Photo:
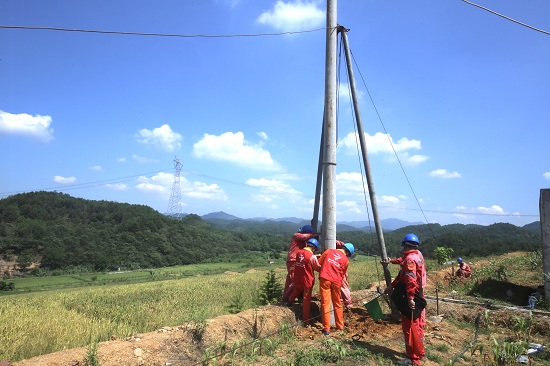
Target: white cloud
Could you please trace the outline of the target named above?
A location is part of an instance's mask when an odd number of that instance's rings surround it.
[[[430,172],[429,175],[433,177],[439,178],[450,179],[457,178],[461,178],[461,174],[457,171],[451,172],[445,169],[437,169]]]
[[[158,160],[150,158],[139,156],[137,154],[133,154],[132,157],[133,160],[137,162],[142,164],[151,163],[157,163],[158,161]]]
[[[481,213],[488,214],[504,214],[506,213],[500,206],[496,205],[491,205],[493,206],[489,207],[478,206],[475,210]]]
[[[152,193],[159,194],[163,196],[169,197],[171,192],[174,178],[173,174],[161,172],[155,175],[150,178],[145,176],[141,176],[137,179],[139,183],[135,186],[139,190],[146,193]]]
[[[65,184],[71,184],[75,182],[76,182],[77,178],[73,176],[73,177],[54,176],[54,179],[53,179],[56,183]]]
[[[126,158],[124,157],[118,157],[116,158],[117,162],[124,163],[126,162]]]
[[[343,209],[342,211],[346,213],[359,214],[363,213],[362,212],[357,202],[355,201],[346,200],[342,201],[339,201],[337,204],[338,210]]]
[[[299,1],[285,3],[284,1],[278,0],[273,7],[273,8],[262,13],[257,19],[258,23],[264,24],[281,31],[294,31],[307,30],[322,26],[326,22],[325,11],[320,8],[322,2],[318,1]]]
[[[254,187],[261,188],[261,193],[251,194],[251,199],[257,202],[272,203],[275,201],[283,200],[293,202],[302,197],[302,194],[285,181],[276,179],[258,178],[260,179],[247,179],[246,184]]]
[[[89,168],[92,170],[97,171],[102,171],[102,167],[100,165],[96,165]]]
[[[162,150],[170,152],[180,148],[181,146],[182,137],[180,134],[173,131],[168,124],[165,124],[160,127],[152,130],[145,129],[141,129],[136,136],[139,143],[154,145],[156,147]]]
[[[260,132],[257,133],[257,134],[260,138],[264,140],[268,140],[268,136],[267,133],[266,133],[262,131]]]
[[[338,93],[340,98],[343,100],[347,101],[351,100],[351,92],[350,88],[349,83],[345,83],[341,82],[340,84],[339,82],[339,89]],[[361,90],[356,90],[356,98],[357,96],[359,102],[362,100],[365,93]]]
[[[128,189],[128,185],[126,184],[120,183],[116,183],[118,184],[106,184],[105,186],[110,189],[120,191],[124,191]]]
[[[363,182],[361,174],[356,172],[343,172],[336,175],[336,195],[352,195],[363,194]],[[365,182],[366,185],[366,179]]]
[[[544,179],[549,180],[550,180],[550,172],[545,172],[543,175]]]
[[[302,194],[287,183],[281,180],[271,179],[273,180],[263,178],[257,179],[247,179],[246,184],[251,186],[261,188],[267,192],[279,194],[286,194],[299,195]]]
[[[226,201],[228,198],[225,192],[216,184],[208,184],[201,182],[193,182],[192,185],[189,185],[187,179],[181,189],[182,195],[195,198]],[[180,179],[180,186],[181,184],[181,177]]]
[[[245,140],[242,132],[233,133],[227,132],[219,136],[205,134],[203,138],[193,146],[193,155],[198,158],[229,162],[237,165],[258,170],[264,170],[279,171],[283,169],[278,163],[271,158],[270,152],[265,150],[258,144],[254,145]]]
[[[421,150],[422,146],[421,141],[412,139],[404,138],[399,139],[396,143],[390,135],[379,132],[374,135],[374,136],[364,133],[365,142],[369,154],[380,154],[385,155],[387,161],[391,162],[396,161],[395,154],[396,152],[402,162],[412,165],[416,165],[427,161],[430,157],[423,155],[411,155],[409,151],[412,150]],[[356,132],[351,132],[338,142],[338,147],[344,149],[346,152],[356,154],[359,143]]]
[[[53,130],[50,126],[52,121],[52,117],[39,115],[32,116],[28,114],[13,114],[0,110],[0,134],[17,135],[22,135],[35,137],[46,142],[50,141],[53,137]]]
[[[384,204],[391,204],[396,205],[400,204],[401,200],[398,197],[394,196],[388,196],[384,195],[377,199],[378,204],[379,203]]]
[[[217,184],[208,184],[201,182],[191,182],[184,177],[180,177],[180,191],[182,196],[201,199],[220,200],[224,201],[228,199],[226,194]],[[149,177],[142,176],[138,179],[139,183],[137,184],[136,188],[146,193],[150,193],[159,194],[167,199],[169,198],[173,188],[174,176],[172,173],[167,173],[161,172],[149,178]]]
[[[455,207],[459,212],[454,213],[453,216],[463,219],[468,219],[471,223],[479,222],[479,214],[491,216],[502,216],[509,215],[501,206],[497,205],[493,205],[489,207],[480,206],[471,208],[462,205]],[[511,214],[514,215],[520,215],[517,211]]]

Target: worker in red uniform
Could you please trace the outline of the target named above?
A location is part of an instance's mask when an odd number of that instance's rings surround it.
[[[457,271],[456,272],[456,276],[461,277],[467,278],[471,276],[472,272],[472,271],[470,267],[467,263],[466,264],[460,256],[457,260],[459,267]]]
[[[310,325],[310,309],[312,290],[315,280],[315,276],[314,271],[320,271],[321,267],[315,254],[315,252],[318,248],[318,241],[314,238],[310,238],[306,243],[306,247],[298,251],[296,255],[295,267],[293,283],[294,283],[294,290],[289,296],[287,305],[291,305],[300,294],[303,293],[302,310],[302,317],[303,321],[306,326]]]
[[[400,272],[392,283],[393,291],[400,283],[405,285],[406,295],[408,306],[413,312],[416,307],[414,299],[416,293],[423,297],[423,290],[426,285],[426,269],[424,260],[419,248],[420,242],[418,238],[415,234],[407,234],[402,240],[402,257],[394,260],[387,258],[386,263],[391,263],[400,264],[401,268]],[[420,361],[425,357],[423,344],[425,323],[425,308],[420,315],[415,319],[411,315],[405,316],[402,312],[401,316],[402,322],[402,328],[405,340],[407,357],[397,362],[401,365],[421,365]],[[410,344],[411,335],[410,332],[415,332],[419,344],[414,345]]]
[[[296,255],[299,250],[303,249],[306,245],[306,241],[318,234],[314,234],[311,225],[304,225],[298,229],[298,232],[293,235],[288,252],[286,261],[287,269],[287,273],[283,295],[283,302],[288,302],[289,297],[292,292],[294,288],[293,281],[296,259]]]
[[[342,278],[341,295],[342,302],[345,310],[353,306],[353,303],[351,298],[351,294],[348,277],[348,273],[346,272],[345,276]],[[339,240],[336,240],[336,249],[342,249],[344,244],[344,242]]]
[[[325,336],[330,334],[330,310],[331,300],[334,313],[335,325],[337,329],[344,330],[343,303],[342,305],[341,294],[342,279],[346,275],[349,262],[348,257],[352,256],[354,252],[354,247],[352,243],[345,243],[342,249],[327,249],[318,260],[321,267],[319,276],[320,282],[321,312],[322,324],[323,328],[322,332]]]

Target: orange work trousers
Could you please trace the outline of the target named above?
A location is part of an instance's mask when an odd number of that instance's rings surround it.
[[[341,298],[341,285],[337,284],[322,278],[320,280],[320,289],[322,322],[323,328],[326,332],[330,331],[330,310],[331,300],[333,306],[336,329],[344,329],[343,306]]]

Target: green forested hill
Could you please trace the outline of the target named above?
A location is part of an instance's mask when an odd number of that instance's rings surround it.
[[[0,200],[0,259],[9,260],[16,258],[22,268],[34,261],[46,269],[64,269],[78,266],[98,270],[120,267],[127,269],[163,267],[184,264],[231,261],[248,258],[259,253],[266,256],[287,250],[290,239],[298,224],[287,222],[246,222],[242,220],[221,220],[212,225],[193,213],[180,220],[171,219],[147,206],[101,201],[86,200],[55,192],[32,192],[16,195]],[[457,256],[483,256],[514,251],[533,251],[541,248],[540,223],[535,222],[524,227],[501,223],[488,226],[455,224],[442,226],[438,224],[415,225],[384,233],[387,255],[394,257],[400,254],[400,239],[409,232],[417,234],[422,242],[422,252],[429,258],[436,247],[450,247]],[[376,232],[338,230],[338,239],[354,243],[359,253],[380,255]]]
[[[100,270],[107,269],[113,266],[127,268],[149,268],[183,264],[225,261],[244,257],[252,251],[260,251],[266,255],[273,251],[284,251],[288,245],[288,237],[256,233],[231,232],[208,224],[196,215],[189,215],[179,221],[167,217],[147,206],[101,201],[85,200],[54,192],[33,192],[13,196],[0,200],[0,256],[18,256],[18,262],[23,265],[33,262],[39,262],[42,268],[57,269],[73,266],[82,266]]]
[[[398,256],[401,250],[400,241],[407,233],[414,233],[421,239],[421,249],[426,257],[431,257],[433,250],[437,247],[443,247],[452,248],[457,256],[482,256],[495,255],[517,251],[533,251],[541,249],[540,222],[529,224],[529,228],[519,227],[506,223],[498,223],[487,226],[455,224],[448,225],[432,224],[409,226],[392,231],[383,233],[388,255],[393,257]],[[365,240],[359,241],[366,236],[361,232],[346,232],[341,234],[344,241],[360,242],[365,246],[360,248],[368,254],[379,254],[379,247],[375,233],[367,235]],[[538,224],[539,230],[533,230]]]

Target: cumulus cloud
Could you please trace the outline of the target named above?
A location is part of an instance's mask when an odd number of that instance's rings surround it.
[[[13,114],[0,110],[0,134],[15,135],[21,135],[34,137],[46,142],[50,141],[53,137],[53,130],[50,126],[53,118],[49,116],[37,115],[33,116],[24,113],[20,114]]]
[[[395,196],[390,196],[384,195],[377,199],[378,204],[379,203],[384,204],[388,204],[397,205],[401,203],[401,202],[400,198]]]
[[[301,193],[295,189],[289,184],[283,180],[273,179],[260,178],[258,179],[247,179],[246,184],[254,187],[261,188],[262,193],[254,196],[265,202],[269,202],[279,198],[281,194],[286,195],[296,195],[300,197]]]
[[[141,129],[136,136],[138,142],[143,144],[152,145],[162,150],[169,152],[173,151],[181,147],[182,136],[178,133],[173,131],[167,123],[159,127],[152,130],[145,129]]]
[[[106,184],[105,186],[110,189],[120,191],[124,191],[128,189],[128,185],[126,184],[120,183],[116,183],[118,184]]]
[[[228,198],[226,194],[217,184],[208,184],[201,182],[191,182],[184,177],[180,177],[180,191],[182,196],[187,197],[200,199],[219,200],[226,201]],[[136,188],[142,192],[158,194],[167,198],[169,197],[172,191],[174,179],[174,174],[161,172],[151,177],[140,176]]]
[[[244,167],[260,170],[281,171],[282,167],[275,161],[271,157],[270,152],[265,150],[258,144],[252,144],[245,140],[242,132],[233,133],[227,132],[219,136],[207,134],[205,134],[201,140],[194,144],[193,149],[193,155],[198,158],[229,162]]]
[[[498,216],[521,215],[517,212],[510,213],[506,212],[501,206],[497,205],[493,205],[489,207],[481,206],[471,208],[461,205],[456,207],[457,212],[452,215],[456,217],[467,220],[471,220],[472,223],[480,221],[478,215]]]
[[[54,176],[53,180],[57,183],[64,184],[71,184],[75,182],[76,182],[77,178],[73,176],[73,177]]]
[[[264,12],[257,18],[257,22],[281,31],[296,31],[312,29],[323,25],[326,21],[325,12],[321,7],[322,3],[319,1],[302,1],[286,2],[278,0],[273,7],[273,8]]]
[[[414,154],[409,153],[412,150],[421,150],[422,146],[421,141],[407,138],[401,138],[396,143],[390,135],[379,132],[374,135],[374,137],[365,132],[365,141],[369,154],[377,154],[384,155],[387,161],[396,161],[395,154],[396,152],[401,161],[410,165],[416,165],[426,161],[430,158],[426,155]],[[359,141],[355,132],[351,132],[338,142],[338,147],[344,149],[346,152],[356,154]]]
[[[461,178],[461,174],[457,171],[451,172],[445,169],[437,169],[430,172],[429,175],[436,178],[452,179],[457,178]]]
[[[194,182],[190,186],[186,180],[181,188],[182,195],[189,197],[204,199],[226,201],[228,198],[226,193],[216,184],[208,184],[201,182]]]
[[[549,180],[550,180],[550,172],[545,172],[543,175],[544,179]]]
[[[258,132],[257,135],[263,140],[268,140],[268,136],[267,133],[266,133],[262,131],[260,132]]]
[[[477,206],[475,210],[481,213],[490,214],[506,214],[506,213],[503,209],[503,208],[497,205],[493,205],[490,207]]]
[[[96,171],[102,171],[102,167],[99,165],[94,165],[96,166],[91,166],[90,169]]]
[[[337,196],[342,195],[352,195],[363,194],[363,180],[361,174],[356,172],[341,172],[336,175],[336,191]]]
[[[343,201],[339,201],[337,205],[338,209],[339,210],[346,213],[359,214],[363,213],[356,201],[345,200]]]

